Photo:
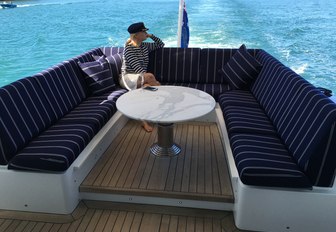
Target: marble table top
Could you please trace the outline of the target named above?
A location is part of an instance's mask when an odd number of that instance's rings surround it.
[[[118,99],[116,104],[119,111],[128,117],[133,119],[161,123],[171,123],[191,120],[202,116],[210,112],[214,109],[216,102],[212,96],[202,91],[192,88],[176,86],[158,86],[158,91],[151,91],[143,89],[138,89],[130,91],[124,94]]]

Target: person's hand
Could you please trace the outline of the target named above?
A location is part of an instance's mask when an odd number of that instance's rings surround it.
[[[147,38],[151,38],[152,36],[152,34],[147,33]]]

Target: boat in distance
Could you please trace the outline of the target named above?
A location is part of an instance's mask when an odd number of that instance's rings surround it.
[[[17,6],[18,5],[11,3],[13,2],[4,2],[0,4],[0,5],[3,9],[10,8],[16,8]]]

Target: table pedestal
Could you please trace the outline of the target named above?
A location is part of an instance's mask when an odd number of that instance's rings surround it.
[[[158,142],[152,145],[150,149],[151,154],[161,157],[173,156],[177,155],[181,152],[181,148],[176,144],[175,144],[173,140],[174,134],[174,124],[172,123],[158,123]]]

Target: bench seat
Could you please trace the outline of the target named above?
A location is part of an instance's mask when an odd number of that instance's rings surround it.
[[[67,170],[81,152],[96,134],[106,123],[116,111],[116,100],[127,90],[121,89],[114,91],[113,94],[107,93],[101,96],[92,96],[85,100],[49,128],[44,131],[38,136],[32,139],[29,144],[25,146],[25,148],[17,153],[14,158],[9,161],[8,168],[10,169],[34,171],[55,172],[62,172]]]
[[[269,119],[262,109],[256,107],[252,107],[228,105],[226,106],[222,106],[222,108],[229,134],[234,133],[241,133],[239,132],[248,133],[252,133],[270,135],[278,135],[274,127]]]
[[[302,172],[293,158],[279,137],[275,135],[255,133],[234,133],[230,135],[230,143],[234,156],[240,179],[246,185],[275,187],[298,188],[307,188],[311,189],[312,185],[306,175]]]

